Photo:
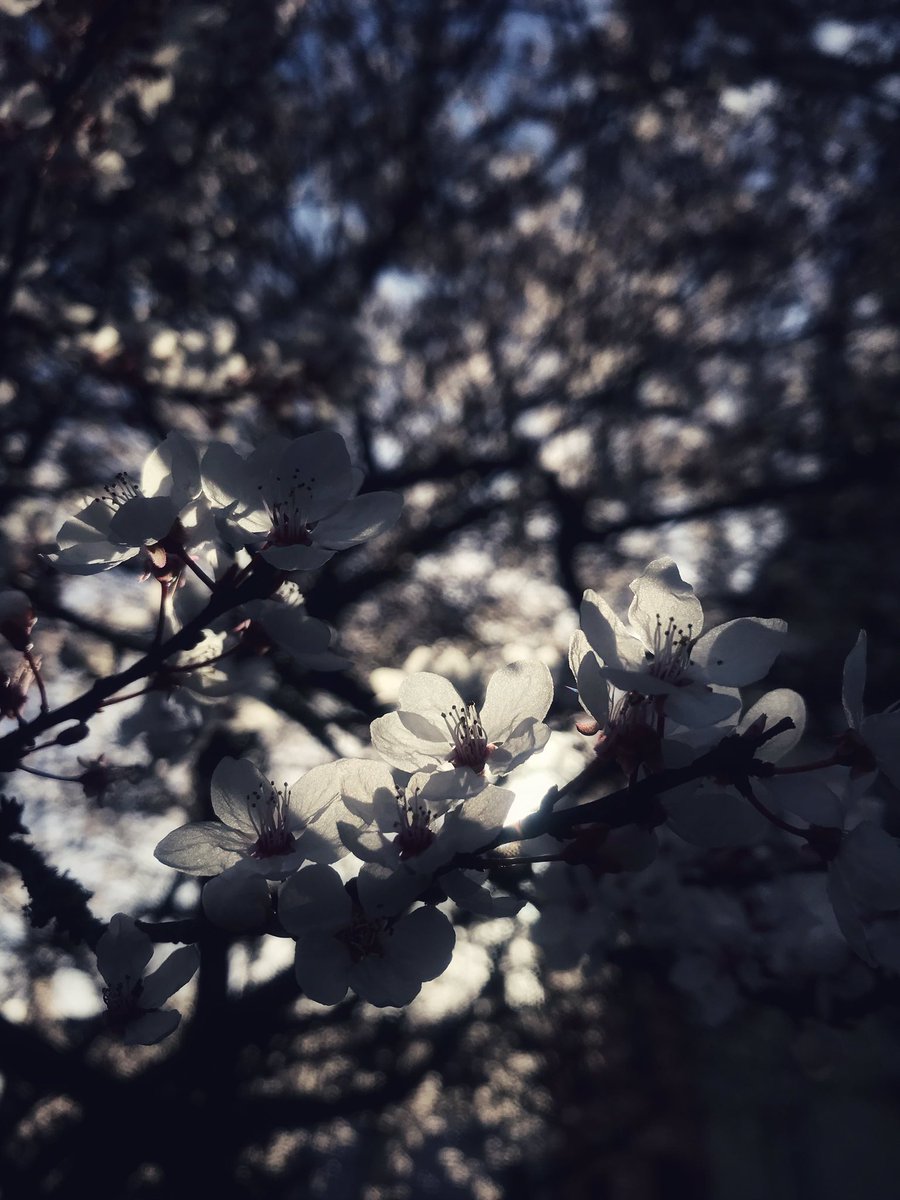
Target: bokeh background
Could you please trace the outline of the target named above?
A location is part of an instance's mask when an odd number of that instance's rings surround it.
[[[205,807],[209,774],[224,753],[252,753],[286,780],[337,754],[365,754],[368,721],[391,706],[404,671],[434,669],[476,689],[496,666],[525,656],[545,660],[558,682],[551,746],[519,785],[524,806],[587,762],[564,657],[585,586],[620,600],[646,560],[671,552],[703,599],[710,623],[746,613],[787,618],[792,636],[772,679],[807,696],[813,735],[825,739],[838,721],[840,665],[862,626],[870,636],[870,708],[897,700],[900,371],[900,16],[882,0],[735,2],[728,0],[262,0],[244,5],[188,0],[0,0],[0,584],[27,589],[41,617],[35,634],[56,703],[125,663],[151,635],[155,597],[130,565],[90,581],[58,575],[43,555],[66,515],[173,430],[247,449],[264,434],[339,428],[374,488],[402,490],[407,504],[398,529],[303,580],[309,612],[333,624],[352,670],[312,676],[283,661],[236,678],[233,695],[212,704],[182,693],[109,710],[78,751],[135,767],[102,808],[71,786],[7,777],[42,854],[90,888],[101,920],[120,909],[159,919],[190,913],[197,894],[151,858],[158,837]],[[6,866],[0,879],[0,1046],[3,1195],[366,1197],[778,1200],[895,1194],[898,1160],[896,1009],[887,1004],[830,1025],[811,994],[741,994],[725,1013],[674,985],[666,955],[636,952],[552,968],[530,934],[534,918],[462,924],[455,968],[405,1012],[300,1004],[280,945],[208,946],[199,985],[183,994],[184,1030],[176,1044],[123,1056],[94,1034],[98,984],[87,951],[22,914],[27,892]],[[73,755],[41,761],[65,772]]]

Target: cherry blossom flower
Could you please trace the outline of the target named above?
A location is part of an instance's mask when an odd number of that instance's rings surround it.
[[[192,822],[170,833],[155,847],[155,857],[164,864],[191,875],[217,875],[239,863],[272,881],[283,879],[305,860],[329,864],[345,854],[337,828],[337,817],[345,814],[339,805],[340,787],[340,762],[315,767],[291,786],[279,785],[265,779],[250,760],[226,758],[215,768],[211,783],[212,808],[219,820]]]
[[[279,897],[279,920],[296,941],[295,974],[301,989],[310,998],[326,1005],[342,1001],[349,987],[367,1002],[379,1007],[406,1005],[419,993],[423,982],[438,977],[450,963],[456,936],[451,923],[439,910],[423,905],[400,917],[383,911],[383,879],[371,868],[365,867],[352,886],[357,898],[352,898],[336,871],[326,865],[304,867],[281,886]]]
[[[339,822],[340,833],[347,848],[361,860],[393,869],[402,867],[419,875],[433,872],[459,852],[471,852],[487,844],[502,827],[515,798],[513,792],[491,785],[467,769],[415,773],[404,787],[398,787],[389,768],[383,763],[360,760],[345,763],[342,795],[345,806],[362,825]]]
[[[202,458],[203,489],[213,505],[222,511],[221,528],[226,539],[235,547],[263,538],[262,557],[283,571],[312,570],[324,564],[337,552],[381,534],[397,523],[403,500],[397,493],[379,492],[357,495],[363,476],[352,466],[343,438],[335,431],[318,431],[290,441],[279,437],[270,438],[246,459],[224,443],[213,443]]]
[[[879,769],[885,774],[894,786],[900,788],[900,700],[881,713],[863,716],[863,696],[866,678],[866,632],[861,630],[856,643],[844,662],[842,697],[843,707],[849,728],[842,741],[841,750],[845,758],[859,771]]]
[[[448,765],[482,774],[487,766],[494,777],[505,775],[546,744],[550,731],[543,721],[553,697],[552,679],[546,665],[534,662],[515,662],[496,672],[489,680],[481,709],[462,700],[454,686],[445,678],[425,671],[409,676],[399,690],[399,711],[374,720],[370,728],[373,746],[386,761],[400,770],[413,772]]]
[[[717,722],[740,706],[735,690],[766,675],[779,650],[788,626],[783,621],[758,618],[740,618],[703,633],[703,610],[691,587],[682,579],[675,561],[666,556],[653,560],[630,585],[634,596],[624,623],[605,600],[592,590],[585,591],[581,609],[582,636],[575,635],[570,656],[584,706],[601,726],[608,714],[608,698],[604,706],[601,683],[603,679],[624,693],[657,698],[658,711],[682,725],[699,726]],[[596,657],[596,664],[589,659],[588,650]]]
[[[202,491],[198,455],[192,444],[180,434],[173,432],[144,461],[139,484],[122,472],[105,488],[102,496],[95,499],[62,526],[57,537],[58,551],[51,557],[59,569],[72,574],[94,574],[133,558],[146,547],[156,571],[163,570],[167,556],[165,542],[171,538],[182,549],[205,538],[209,532],[203,525],[203,511],[194,504]]]
[[[160,1007],[193,977],[199,965],[199,954],[195,946],[185,946],[174,951],[157,970],[145,977],[144,971],[153,954],[153,943],[137,926],[133,919],[117,912],[96,945],[98,969],[106,984],[103,991],[108,1026],[129,1045],[154,1045],[172,1033],[182,1019],[179,1012]]]

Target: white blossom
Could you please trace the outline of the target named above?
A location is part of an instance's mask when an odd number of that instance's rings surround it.
[[[361,760],[344,764],[342,801],[357,823],[338,822],[344,843],[359,859],[393,869],[403,868],[420,875],[433,872],[459,852],[472,852],[489,843],[503,826],[515,797],[511,791],[491,785],[467,769],[415,773],[404,787],[398,786],[389,768],[383,763]]]
[[[482,774],[487,766],[494,777],[505,775],[546,743],[550,731],[543,721],[553,697],[552,679],[546,666],[536,662],[515,662],[496,672],[489,681],[481,708],[464,702],[453,685],[443,677],[425,671],[409,676],[399,690],[399,711],[374,720],[370,728],[373,746],[386,761],[400,770],[413,772],[448,765]]]
[[[316,865],[303,868],[282,885],[279,896],[279,920],[296,941],[295,972],[300,987],[309,998],[324,1004],[336,1004],[345,997],[348,987],[376,1007],[407,1005],[420,991],[422,982],[438,977],[450,963],[456,936],[451,923],[439,910],[425,904],[402,916],[382,912],[382,883],[372,868],[364,867],[354,884],[356,899],[352,899],[337,873],[331,867]]]
[[[344,815],[340,805],[340,762],[313,768],[291,786],[266,780],[250,760],[226,757],[215,769],[211,783],[212,808],[219,820],[192,822],[170,833],[157,845],[154,854],[161,863],[196,876],[217,875],[240,862],[267,879],[281,880],[306,860],[322,863],[334,862],[344,853],[337,827],[337,816]]]
[[[766,675],[779,650],[787,627],[783,621],[758,618],[740,618],[703,633],[703,610],[691,586],[682,579],[676,563],[669,557],[654,559],[630,585],[634,596],[624,623],[604,598],[592,590],[585,591],[581,609],[581,631],[573,640],[570,657],[584,707],[602,727],[609,717],[609,700],[603,698],[602,679],[624,694],[655,698],[655,711],[684,726],[700,726],[717,722],[740,706],[735,690]]]
[[[212,504],[221,511],[221,529],[234,547],[262,540],[262,558],[285,571],[312,570],[324,564],[338,551],[375,537],[395,525],[403,503],[400,495],[388,491],[357,495],[363,476],[352,465],[343,439],[336,431],[320,431],[292,440],[272,436],[244,460],[231,446],[215,442],[207,449],[202,462],[203,489]]]
[[[64,523],[57,536],[57,552],[52,557],[58,569],[74,574],[92,574],[106,570],[137,555],[146,547],[156,567],[161,569],[166,559],[166,549],[160,545],[171,536],[183,549],[205,539],[209,531],[203,525],[204,512],[194,503],[202,492],[198,455],[192,444],[180,434],[173,432],[144,461],[139,484],[122,472],[104,489],[104,494],[88,503],[77,515]]]
[[[153,943],[136,925],[133,918],[117,912],[96,945],[98,969],[105,982],[103,993],[108,1025],[128,1045],[153,1045],[174,1031],[182,1018],[177,1011],[162,1008],[163,1004],[192,978],[199,966],[199,954],[195,946],[185,946],[174,951],[157,970],[146,976],[144,971],[153,954]]]

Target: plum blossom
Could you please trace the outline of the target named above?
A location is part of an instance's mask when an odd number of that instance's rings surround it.
[[[428,672],[413,674],[403,682],[399,694],[399,711],[374,720],[370,728],[373,746],[383,759],[400,770],[412,772],[446,766],[465,768],[481,776],[487,767],[494,777],[505,775],[546,744],[550,731],[543,721],[553,697],[553,681],[545,664],[523,661],[508,665],[491,676],[481,708],[465,703],[449,680]]]
[[[73,574],[86,575],[104,571],[136,556],[145,548],[156,571],[164,571],[168,553],[165,543],[171,538],[182,550],[205,539],[207,532],[203,523],[204,511],[195,504],[201,493],[200,467],[196,449],[183,435],[173,431],[144,461],[139,483],[122,471],[104,489],[103,495],[94,499],[75,516],[64,523],[57,536],[57,551],[52,557],[58,569]]]
[[[108,1026],[129,1045],[154,1045],[172,1033],[182,1019],[179,1012],[160,1007],[193,977],[199,966],[199,954],[195,946],[185,946],[174,951],[157,970],[146,976],[144,971],[153,954],[153,943],[127,914],[116,913],[96,945],[98,969],[105,982],[103,993]]]
[[[857,770],[880,769],[896,787],[900,787],[900,700],[881,713],[863,716],[863,696],[866,678],[866,632],[861,630],[856,643],[844,662],[842,697],[843,707],[849,728],[842,741],[841,750],[845,759],[851,762]]]
[[[337,826],[338,815],[343,815],[339,805],[341,771],[339,762],[313,768],[291,786],[267,781],[250,760],[225,757],[214,770],[211,783],[212,808],[219,820],[191,822],[167,835],[155,848],[155,857],[164,864],[191,875],[217,875],[239,863],[270,880],[282,880],[305,860],[331,864],[344,854]]]
[[[362,860],[396,870],[401,867],[418,875],[433,872],[457,853],[474,851],[490,842],[503,825],[514,800],[513,792],[489,784],[466,768],[430,773],[415,773],[404,787],[399,787],[386,764],[361,760],[346,763],[343,778],[343,801],[349,812],[363,825],[338,822],[341,835],[347,848]]]
[[[691,586],[682,579],[675,561],[666,556],[654,559],[630,585],[634,596],[624,623],[605,600],[592,590],[585,591],[581,609],[581,633],[574,635],[570,657],[584,707],[602,728],[609,716],[609,695],[604,699],[602,684],[604,680],[626,696],[654,697],[654,712],[691,728],[718,722],[740,706],[735,689],[764,677],[781,647],[787,627],[783,621],[758,618],[740,618],[703,633],[703,610]]]
[[[225,538],[233,547],[263,539],[262,558],[284,571],[312,570],[324,564],[337,552],[383,533],[397,522],[403,501],[397,493],[379,492],[357,495],[363,476],[353,467],[343,438],[336,431],[318,431],[290,441],[280,437],[269,438],[245,459],[225,443],[213,443],[205,453],[202,465],[203,489],[212,504],[221,511],[220,525]]]
[[[456,934],[450,921],[434,907],[421,905],[405,915],[383,914],[383,881],[372,868],[366,866],[351,886],[356,898],[352,898],[336,871],[322,864],[302,868],[282,885],[279,896],[279,918],[286,931],[296,939],[295,975],[305,995],[323,1004],[340,1003],[349,988],[377,1007],[408,1005],[420,991],[423,982],[438,977],[450,963]]]

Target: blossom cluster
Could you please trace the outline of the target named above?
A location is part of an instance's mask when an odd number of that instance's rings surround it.
[[[432,672],[411,673],[400,686],[397,709],[371,722],[371,753],[316,766],[291,783],[272,780],[251,760],[225,757],[212,772],[209,819],[191,821],[167,834],[154,850],[161,864],[202,880],[202,918],[236,936],[274,935],[294,940],[297,984],[311,1000],[334,1005],[350,991],[376,1006],[405,1005],[449,966],[454,948],[453,905],[484,917],[515,914],[527,898],[538,912],[533,931],[550,965],[571,966],[588,955],[615,956],[636,937],[667,952],[667,931],[681,930],[671,981],[693,995],[710,1020],[727,1015],[741,989],[760,990],[774,976],[841,976],[850,960],[862,971],[900,973],[900,847],[879,819],[876,780],[900,787],[900,709],[865,715],[866,638],[862,633],[844,663],[843,721],[824,760],[797,760],[806,720],[805,701],[793,690],[775,687],[748,704],[741,690],[760,683],[785,645],[787,625],[778,619],[745,617],[705,630],[703,607],[671,557],[660,557],[633,580],[627,613],[594,590],[586,590],[568,654],[588,764],[581,777],[551,791],[536,813],[512,826],[514,771],[547,745],[554,679],[544,663],[518,660],[494,672],[481,694],[462,696],[452,682]],[[305,611],[302,574],[395,525],[401,498],[389,492],[360,493],[362,481],[339,434],[325,431],[294,439],[270,438],[246,457],[221,442],[201,449],[174,433],[146,459],[138,482],[122,473],[60,529],[52,559],[60,571],[92,575],[136,559],[160,589],[156,636],[145,658],[74,703],[78,723],[56,735],[58,746],[81,740],[91,715],[139,678],[150,692],[188,686],[210,698],[229,693],[232,662],[276,648],[312,671],[349,666],[332,648],[331,627]],[[145,979],[153,943],[130,918],[118,913],[96,947],[110,1027],[130,1042],[156,1043],[176,1028],[179,1014],[161,1005],[197,971],[198,952],[186,946]],[[16,719],[23,754],[35,749],[31,730],[55,724],[31,635],[36,618],[27,595],[0,592],[0,637],[10,660],[0,677],[0,716]],[[759,877],[742,895],[757,915],[773,902],[766,888],[785,853],[794,867],[781,874],[796,894],[779,952],[758,937],[745,904],[710,887],[686,890],[682,877],[707,870],[710,852],[750,851]],[[74,779],[91,795],[101,795],[118,768],[100,758]],[[529,866],[528,878],[514,893],[495,882],[510,863]],[[22,715],[35,680],[42,710],[30,726]]]

